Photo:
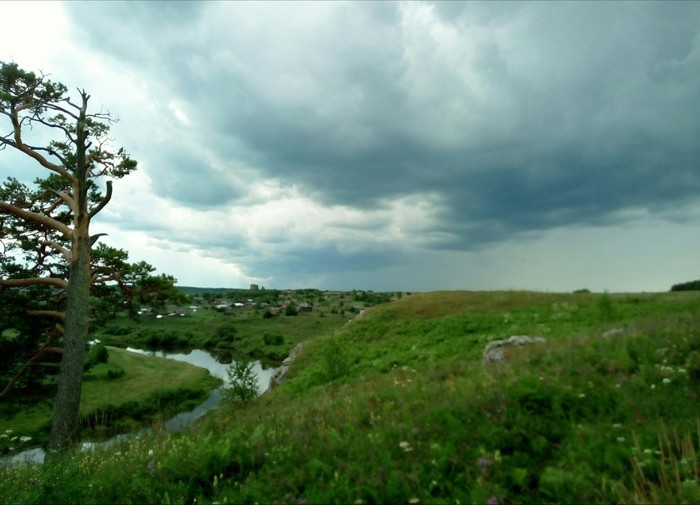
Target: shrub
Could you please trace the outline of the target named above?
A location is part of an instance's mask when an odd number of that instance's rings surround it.
[[[332,338],[327,343],[323,352],[325,369],[327,375],[330,380],[334,380],[340,378],[348,372],[349,366],[346,353],[339,343],[336,338]]]
[[[617,312],[611,298],[606,291],[600,298],[598,302],[598,307],[600,314],[601,319],[608,322],[613,321],[617,318]]]
[[[226,394],[229,399],[235,402],[248,403],[256,397],[258,393],[257,386],[257,378],[253,369],[253,365],[250,361],[239,360],[232,363],[227,370],[227,376],[229,381],[229,385],[226,389]]]
[[[281,335],[273,335],[268,333],[264,333],[263,340],[266,345],[280,345],[284,344],[284,337]]]
[[[118,367],[118,368],[108,370],[106,375],[108,379],[115,379],[124,376],[125,372],[125,371],[122,367]]]
[[[90,346],[83,365],[83,370],[86,371],[90,369],[96,365],[100,363],[107,363],[109,354],[107,349],[105,345],[100,343],[95,345]]]

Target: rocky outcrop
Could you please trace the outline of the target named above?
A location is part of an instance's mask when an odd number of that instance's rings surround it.
[[[294,347],[289,356],[285,358],[281,365],[274,371],[270,379],[269,388],[270,390],[277,386],[283,383],[286,378],[289,368],[303,347],[303,343],[299,343],[298,345]]]
[[[532,344],[542,344],[547,343],[545,339],[541,337],[517,336],[512,336],[507,339],[492,341],[485,347],[482,358],[482,363],[495,363],[503,361],[506,357],[509,348]]]

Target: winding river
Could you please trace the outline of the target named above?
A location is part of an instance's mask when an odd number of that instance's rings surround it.
[[[182,353],[170,353],[163,351],[149,351],[128,347],[127,351],[145,355],[175,360],[184,362],[207,369],[211,375],[224,380],[224,385],[213,390],[208,398],[193,410],[188,412],[181,412],[164,423],[163,428],[167,433],[175,433],[189,425],[209,411],[218,407],[222,398],[222,391],[228,384],[227,370],[230,364],[220,363],[211,353],[199,349],[195,349],[186,354]],[[43,463],[45,456],[44,448],[34,448],[14,455],[0,458],[0,466],[25,463],[32,464],[38,464]],[[134,433],[118,435],[106,441],[96,442],[83,441],[81,450],[86,451],[92,450],[98,446],[111,445],[135,435],[137,436],[151,434],[151,428]],[[256,360],[253,364],[253,369],[257,377],[259,395],[267,390],[274,368],[264,368],[260,362]]]

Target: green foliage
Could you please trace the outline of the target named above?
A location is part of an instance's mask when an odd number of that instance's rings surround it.
[[[616,309],[610,296],[606,291],[603,295],[601,295],[598,301],[598,308],[600,312],[600,316],[603,321],[610,322],[614,321],[617,317]]]
[[[285,316],[295,316],[299,315],[299,313],[297,308],[295,304],[291,303],[286,306],[285,311]]]
[[[330,338],[325,342],[325,346],[323,350],[323,355],[325,368],[325,372],[329,380],[335,380],[343,376],[347,373],[349,368],[348,357],[343,347],[337,338]]]
[[[695,352],[700,351],[700,319],[697,314],[698,295],[691,293],[610,297],[616,312],[614,331],[600,307],[600,294],[497,293],[437,293],[404,297],[398,302],[373,308],[347,326],[307,342],[295,360],[286,381],[245,408],[225,405],[183,436],[141,439],[91,454],[79,455],[58,465],[0,470],[0,502],[22,503],[101,502],[350,503],[696,503],[698,495],[697,453],[700,446],[697,406],[698,382],[691,372]],[[518,348],[500,364],[483,366],[480,356],[487,342],[515,334],[546,335],[547,345]],[[68,478],[66,486],[54,485]]]
[[[257,378],[253,368],[253,363],[245,360],[236,360],[227,368],[228,385],[226,389],[226,395],[232,402],[247,404],[258,395],[257,382]]]
[[[109,353],[106,346],[102,343],[98,343],[90,346],[86,355],[85,360],[83,366],[83,370],[86,371],[90,369],[96,365],[100,363],[107,363],[109,357]]]
[[[691,281],[682,283],[675,284],[671,287],[671,291],[700,291],[700,280]]]
[[[279,334],[275,334],[275,335],[269,333],[265,333],[263,336],[263,340],[266,345],[275,345],[275,346],[284,344],[284,338],[283,336]]]

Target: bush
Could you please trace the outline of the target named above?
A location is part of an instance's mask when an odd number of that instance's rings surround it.
[[[284,344],[284,337],[281,335],[273,335],[268,333],[264,333],[263,340],[266,345],[280,345]]]
[[[229,381],[229,385],[226,389],[226,394],[229,399],[235,402],[248,403],[256,397],[258,393],[257,384],[257,378],[253,368],[253,364],[247,361],[239,360],[232,363],[227,370],[227,376]]]
[[[349,369],[349,362],[345,351],[336,338],[332,338],[327,342],[323,352],[325,370],[329,380],[334,380],[346,375]]]
[[[100,363],[107,363],[109,355],[108,351],[105,345],[100,343],[95,345],[90,346],[83,364],[83,370],[86,371],[90,369],[96,365]]]

